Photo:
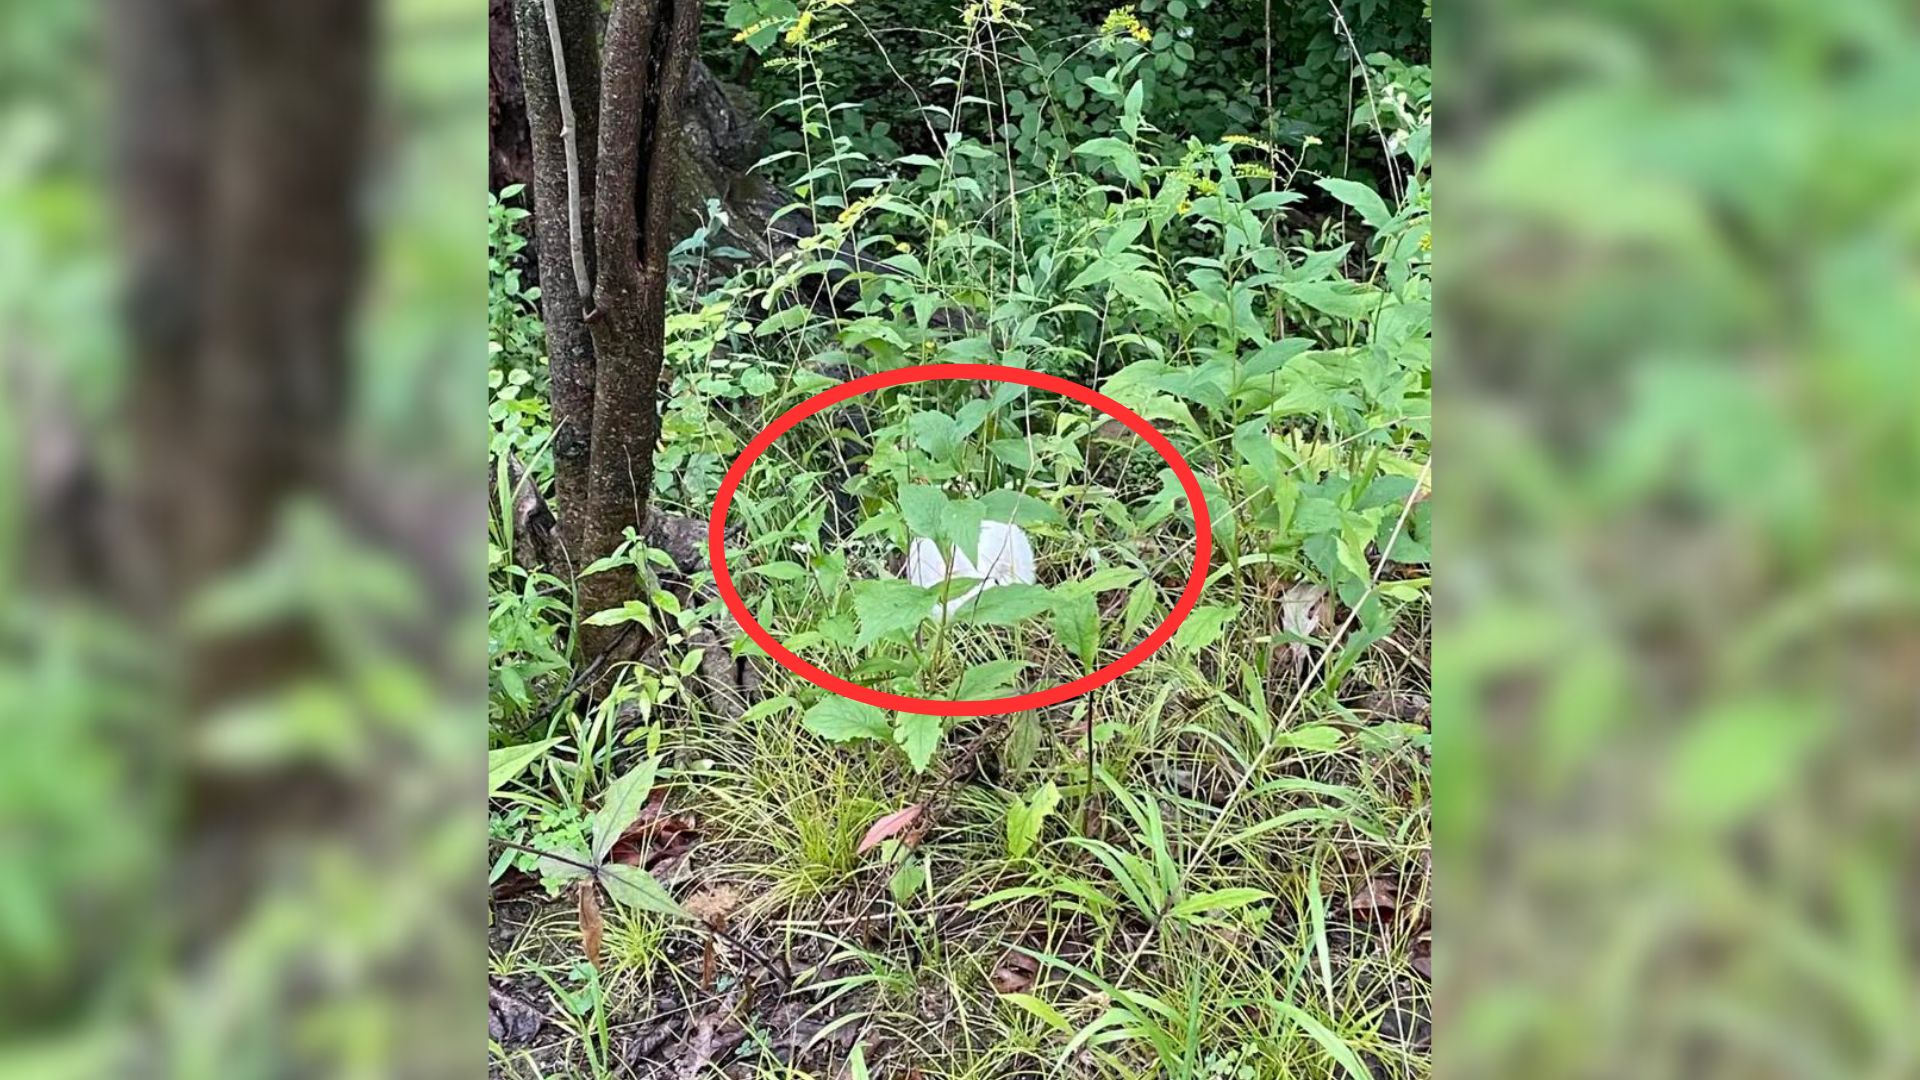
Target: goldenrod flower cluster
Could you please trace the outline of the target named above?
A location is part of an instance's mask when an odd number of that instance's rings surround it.
[[[1103,41],[1110,42],[1124,35],[1143,43],[1151,41],[1153,32],[1136,17],[1131,5],[1110,10],[1100,27],[1100,36]]]

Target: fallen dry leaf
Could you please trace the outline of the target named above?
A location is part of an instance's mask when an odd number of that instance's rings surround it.
[[[1392,914],[1398,907],[1397,887],[1389,878],[1374,877],[1368,880],[1365,886],[1353,894],[1348,903],[1348,910],[1356,916],[1384,918]]]
[[[582,880],[577,884],[579,920],[584,950],[589,961],[597,969],[600,965],[604,934],[604,921],[598,900],[596,883],[592,880]]]
[[[683,907],[696,918],[710,926],[719,927],[724,926],[731,913],[740,906],[744,899],[739,889],[731,885],[719,885],[700,890],[683,903]]]
[[[1281,598],[1282,629],[1300,637],[1312,638],[1320,636],[1330,620],[1331,610],[1327,591],[1324,587],[1308,582],[1297,582],[1284,589]],[[1301,642],[1289,642],[1284,649],[1290,662],[1296,669],[1306,662],[1311,646]]]
[[[1009,952],[991,974],[991,980],[997,992],[1004,994],[1023,992],[1031,987],[1038,972],[1038,963],[1031,957],[1019,952]]]
[[[1410,964],[1414,971],[1431,982],[1432,977],[1431,964],[1431,932],[1421,934],[1414,944]]]
[[[663,866],[683,858],[697,837],[697,819],[690,813],[668,815],[665,810],[665,789],[654,792],[635,819],[621,834],[609,851],[606,861],[640,867],[659,877],[663,872]]]
[[[495,987],[490,983],[488,988],[489,1004],[488,1028],[490,1038],[505,1046],[530,1042],[542,1027],[543,1019],[539,1011],[513,996]]]
[[[858,846],[856,854],[863,855],[886,840],[898,834],[918,819],[923,810],[922,804],[914,804],[884,816],[877,820],[864,835]]]

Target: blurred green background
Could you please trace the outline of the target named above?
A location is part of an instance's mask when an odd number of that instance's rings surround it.
[[[1495,3],[1439,11],[1441,170],[1453,173],[1442,207],[1441,338],[1455,376],[1439,393],[1440,618],[1436,636],[1436,845],[1440,869],[1438,1064],[1452,1076],[1920,1076],[1920,903],[1920,511],[1920,121],[1920,44],[1913,6],[1868,1],[1629,3]]]
[[[486,14],[479,0],[373,1],[369,154],[352,197],[367,226],[346,333],[348,407],[324,470],[349,478],[335,488],[278,490],[269,540],[157,615],[135,618],[116,590],[97,588],[102,561],[152,540],[119,503],[139,485],[141,445],[127,417],[142,408],[121,313],[128,229],[117,195],[111,31],[147,1],[14,0],[0,9],[0,634],[0,1077],[474,1075],[484,1068],[484,818],[478,813],[486,738],[482,625],[486,190]],[[303,662],[210,701],[186,683],[196,653],[287,635],[311,644]],[[392,516],[417,532],[367,526],[382,501],[424,510]],[[169,268],[187,282],[217,278],[213,257]],[[213,99],[221,110],[244,108],[246,84],[236,79]]]
[[[1465,3],[1437,11],[1447,256],[1439,290],[1453,381],[1441,388],[1436,743],[1440,877],[1438,1067],[1455,1076],[1919,1076],[1920,691],[1920,33],[1912,6],[1862,0],[1685,3]],[[323,628],[323,666],[202,726],[175,707],[168,663],[179,643],[45,587],[29,554],[62,524],[34,501],[37,482],[85,456],[110,476],[129,452],[116,419],[124,387],[98,21],[111,6],[18,0],[0,8],[0,574],[0,749],[0,1076],[121,1076],[136,1055],[152,1072],[190,1076],[385,1075],[436,1057],[445,1075],[473,1075],[483,1055],[480,609],[322,511],[289,512],[278,542],[195,608],[201,629],[292,617]],[[343,449],[457,491],[483,462],[485,37],[479,0],[392,0],[383,6],[376,160],[366,198],[377,225],[356,339],[354,441]],[[198,892],[224,870],[181,825],[185,778],[198,768],[257,769],[317,762],[339,781],[337,800],[270,841],[272,867],[219,907],[218,934],[193,933]],[[439,546],[481,586],[483,529],[450,513]],[[422,649],[381,648],[398,624]]]

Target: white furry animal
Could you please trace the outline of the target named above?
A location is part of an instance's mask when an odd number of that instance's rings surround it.
[[[979,579],[979,583],[960,597],[934,606],[931,612],[932,618],[950,617],[986,589],[1008,583],[1033,584],[1036,580],[1034,553],[1027,535],[1017,526],[997,521],[982,521],[977,549],[978,565],[962,551],[955,550],[953,565],[949,567],[936,542],[926,538],[915,538],[910,546],[906,570],[906,578],[917,586],[933,586],[950,579]]]

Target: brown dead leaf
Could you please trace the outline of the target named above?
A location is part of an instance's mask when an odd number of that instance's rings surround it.
[[[1032,986],[1038,971],[1038,963],[1031,957],[1018,951],[1009,951],[991,974],[991,980],[997,992],[1003,994],[1023,992]]]
[[[923,810],[922,804],[913,804],[883,816],[872,825],[859,843],[856,854],[863,855],[886,840],[897,835],[918,819]]]
[[[694,917],[712,927],[723,927],[733,912],[740,906],[744,899],[739,889],[731,885],[719,885],[706,888],[689,897],[683,906]]]
[[[579,921],[585,954],[595,968],[599,968],[604,936],[604,921],[597,896],[597,884],[591,880],[583,880],[577,883]]]
[[[659,877],[685,856],[698,836],[696,818],[690,813],[668,815],[665,809],[665,788],[654,792],[635,819],[621,834],[608,853],[607,861],[640,867]]]
[[[1376,877],[1368,880],[1364,887],[1354,893],[1348,901],[1348,910],[1357,917],[1364,918],[1371,917],[1384,919],[1392,915],[1399,906],[1397,887],[1391,879]]]
[[[1431,981],[1432,977],[1431,962],[1431,931],[1423,934],[1415,940],[1410,961],[1410,965],[1419,975]]]
[[[505,1045],[523,1044],[531,1041],[543,1026],[543,1018],[539,1011],[511,994],[496,987],[490,982],[488,987],[489,1005],[488,1025],[490,1038]]]
[[[1324,587],[1310,582],[1297,582],[1284,589],[1281,598],[1282,629],[1299,637],[1314,638],[1322,635],[1331,617],[1331,608],[1327,591]],[[1311,646],[1303,642],[1288,642],[1285,649],[1289,662],[1297,669],[1307,661]]]

